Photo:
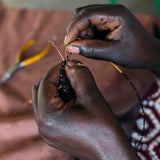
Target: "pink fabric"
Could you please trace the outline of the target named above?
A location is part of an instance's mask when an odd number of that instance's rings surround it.
[[[73,157],[65,153],[59,151],[49,146],[40,138],[34,118],[31,104],[27,103],[31,98],[31,88],[50,68],[61,60],[55,49],[53,49],[48,56],[39,62],[27,67],[20,71],[0,89],[0,160],[68,160],[72,160]],[[57,44],[59,49],[64,52],[63,40],[66,28],[72,17],[72,13],[59,11],[46,11],[24,10],[9,9],[7,10],[0,10],[0,77],[4,74],[6,70],[10,68],[15,62],[16,55],[25,43],[32,39],[37,39],[37,44],[27,51],[27,56],[35,54],[45,48],[48,43],[48,39],[50,39],[52,35],[57,35],[58,39],[55,43]],[[112,107],[113,110],[116,114],[119,107],[126,106],[122,113],[137,105],[137,99],[134,95],[131,88],[126,81],[109,63],[100,61],[91,60],[78,56],[77,58],[79,59],[90,68],[102,93],[108,102]],[[121,68],[132,80],[142,96],[144,95],[156,77],[150,72],[142,70],[132,70]],[[153,22],[159,23],[159,20],[150,16],[142,16],[138,17],[143,21],[144,19],[144,24],[149,30],[151,33],[153,30]]]

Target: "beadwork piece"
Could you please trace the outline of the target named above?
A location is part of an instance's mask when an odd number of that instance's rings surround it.
[[[70,82],[67,77],[66,74],[65,70],[66,60],[65,61],[64,60],[60,70],[60,82],[61,88],[59,88],[59,95],[65,103],[66,102],[67,102],[72,99],[75,99],[75,95],[74,91],[71,86]]]
[[[118,66],[111,62],[111,65],[115,67],[119,73],[121,73],[125,79],[126,79],[136,95],[138,99],[140,107],[141,107],[141,113],[143,118],[142,127],[142,131],[141,135],[139,139],[139,141],[136,146],[135,148],[136,148],[137,150],[140,145],[144,136],[145,132],[145,115],[143,106],[141,97],[140,96],[136,88],[132,82],[128,77]]]
[[[60,71],[60,82],[61,88],[59,88],[59,95],[65,103],[66,102],[67,102],[72,99],[74,100],[76,97],[76,95],[71,85],[69,80],[68,79],[66,75],[65,68],[67,61],[66,59],[65,61],[63,61]],[[70,60],[75,63],[79,66],[85,66],[79,61],[74,59]]]

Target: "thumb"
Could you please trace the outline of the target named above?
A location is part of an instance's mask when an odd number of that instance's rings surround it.
[[[92,59],[106,60],[110,60],[113,61],[114,56],[114,53],[117,53],[119,47],[117,46],[118,42],[112,41],[101,40],[89,39],[82,39],[73,42],[67,46],[66,47],[66,53],[69,54],[79,54]]]
[[[66,72],[67,76],[70,81],[71,85],[74,90],[76,94],[77,100],[81,102],[82,104],[84,101],[85,105],[87,100],[87,102],[92,99],[92,97],[97,96],[99,94],[99,90],[98,89],[95,81],[89,69],[86,67],[82,65],[79,65],[71,61],[68,61],[66,68]]]

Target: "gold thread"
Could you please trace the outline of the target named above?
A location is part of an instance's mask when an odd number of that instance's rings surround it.
[[[138,92],[134,86],[134,85],[130,80],[125,74],[118,66],[111,62],[110,62],[112,66],[113,64],[113,68],[114,66],[116,70],[117,68],[117,72],[118,71],[122,74],[132,87],[139,100],[139,102],[141,105],[142,109],[142,113],[144,120],[143,125],[143,129],[141,137],[138,143],[138,145],[136,145],[136,148],[137,150],[141,142],[143,137],[144,137],[143,134],[144,136],[145,126],[145,119],[144,115],[145,115],[143,108],[142,101]]]
[[[78,66],[86,66],[83,64],[78,62],[77,65]]]
[[[116,65],[114,63],[110,62],[112,66],[113,65],[120,73],[123,73],[121,69]]]

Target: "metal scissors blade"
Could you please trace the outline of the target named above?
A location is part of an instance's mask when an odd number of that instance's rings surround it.
[[[0,85],[2,85],[7,81],[20,69],[24,67],[25,66],[21,63],[17,63],[5,73],[0,80]]]

